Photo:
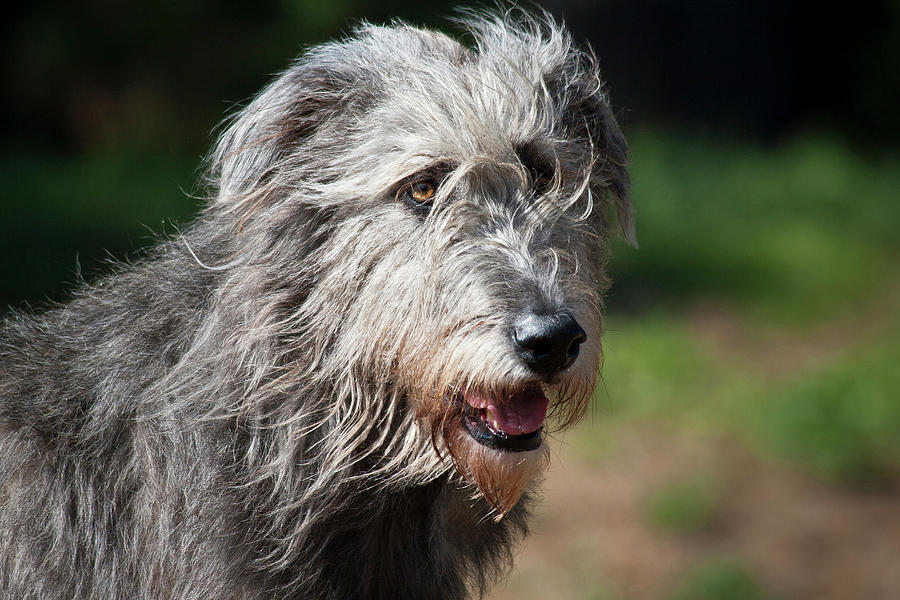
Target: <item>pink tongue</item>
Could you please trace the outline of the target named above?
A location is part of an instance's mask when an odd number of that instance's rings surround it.
[[[535,387],[510,397],[508,401],[497,404],[492,399],[476,394],[466,394],[466,401],[472,406],[485,409],[488,422],[494,428],[511,435],[520,435],[533,432],[540,428],[545,419],[549,402],[539,387]]]

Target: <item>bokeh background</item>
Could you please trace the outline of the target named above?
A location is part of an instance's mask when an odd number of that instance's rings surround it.
[[[492,593],[499,599],[900,599],[900,107],[900,1],[862,0],[837,6],[769,0],[559,0],[542,3],[596,50],[631,146],[639,251],[619,245],[614,250],[604,372],[590,420],[553,441],[554,459],[533,529],[510,579]],[[26,310],[65,298],[80,276],[89,279],[189,220],[198,208],[197,168],[212,139],[211,129],[307,45],[346,32],[359,17],[380,23],[394,17],[448,29],[449,5],[428,0],[376,3],[359,0],[184,1],[176,3],[51,0],[7,6],[3,20],[0,109],[0,304]]]

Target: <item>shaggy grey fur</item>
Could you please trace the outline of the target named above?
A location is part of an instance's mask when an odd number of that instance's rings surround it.
[[[237,599],[460,598],[482,594],[510,563],[517,541],[525,534],[530,491],[546,463],[546,442],[538,449],[515,453],[478,444],[463,428],[463,412],[482,400],[500,405],[523,394],[550,399],[551,422],[564,425],[578,420],[588,403],[600,361],[600,309],[606,241],[615,228],[632,237],[625,143],[613,119],[592,56],[575,48],[568,34],[550,19],[512,12],[498,16],[470,14],[461,21],[469,33],[467,46],[439,33],[406,26],[361,26],[350,38],[309,50],[229,122],[210,159],[208,207],[190,227],[137,262],[77,292],[69,303],[36,315],[13,314],[0,331],[0,597],[19,599]],[[519,316],[565,310],[588,334],[577,361],[561,372],[537,374],[514,350],[509,331]]]

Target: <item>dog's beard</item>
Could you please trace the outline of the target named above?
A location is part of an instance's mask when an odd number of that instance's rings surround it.
[[[542,442],[536,449],[522,452],[513,452],[488,447],[476,441],[464,428],[462,422],[462,415],[443,421],[441,435],[450,456],[459,474],[468,482],[474,485],[485,500],[494,510],[498,521],[513,508],[528,488],[549,465],[549,450],[546,442]]]

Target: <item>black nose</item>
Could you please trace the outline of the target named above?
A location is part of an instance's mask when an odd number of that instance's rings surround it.
[[[587,335],[570,313],[563,311],[552,314],[542,314],[528,313],[513,326],[513,339],[516,351],[521,359],[535,372],[544,375],[551,375],[572,365],[578,357],[580,345],[586,340]]]

